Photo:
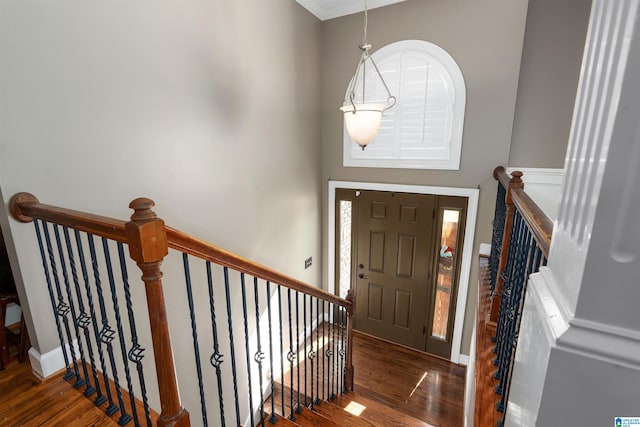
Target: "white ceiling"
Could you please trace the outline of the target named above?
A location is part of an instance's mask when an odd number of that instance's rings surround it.
[[[295,0],[300,4],[321,20],[326,20],[363,11],[364,9],[364,0]],[[368,0],[368,9],[372,9],[392,4],[401,2],[406,0]]]

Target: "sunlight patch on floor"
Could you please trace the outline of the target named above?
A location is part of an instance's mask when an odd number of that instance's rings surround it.
[[[410,398],[413,396],[416,391],[420,386],[428,374],[428,372],[425,372],[412,391],[409,397]]]
[[[352,401],[343,409],[346,411],[351,414],[355,416],[360,416],[365,409],[366,411],[366,407],[356,402]]]

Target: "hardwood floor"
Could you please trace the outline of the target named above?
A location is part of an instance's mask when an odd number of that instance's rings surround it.
[[[355,391],[361,395],[382,403],[405,414],[435,426],[463,426],[465,367],[412,349],[394,344],[356,332],[354,338]]]
[[[354,343],[355,393],[349,393],[336,401],[339,406],[346,406],[351,402],[366,409],[367,413],[363,415],[378,427],[417,426],[463,426],[465,367],[419,351],[385,341],[356,331],[354,335]],[[284,381],[284,406],[286,415],[290,414],[290,377],[287,371]],[[282,388],[276,383],[274,412],[282,416]],[[271,403],[270,397],[266,402],[266,411],[270,411]],[[294,389],[298,388],[294,377]],[[294,395],[294,405],[298,395]]]
[[[118,412],[112,418],[105,414],[104,407],[96,407],[91,400],[83,396],[83,389],[76,389],[62,378],[62,373],[57,375],[43,383],[36,382],[31,372],[31,367],[28,362],[19,363],[13,362],[7,365],[4,370],[0,371],[0,425],[4,427],[25,426],[68,426],[72,427],[107,426],[118,426]],[[151,413],[154,422],[158,414]]]
[[[481,257],[479,263],[479,287],[476,346],[476,394],[474,427],[495,427],[503,415],[496,410],[496,404],[500,397],[494,392],[498,381],[493,378],[496,368],[493,364],[493,360],[496,356],[493,352],[494,343],[492,339],[495,334],[495,329],[488,321],[491,310],[489,267],[489,262],[487,258]]]

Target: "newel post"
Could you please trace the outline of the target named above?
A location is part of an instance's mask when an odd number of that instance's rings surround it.
[[[347,349],[345,375],[345,386],[347,390],[352,391],[354,390],[354,377],[353,354],[353,327],[355,316],[355,298],[353,290],[349,289],[345,299],[351,303],[347,310]]]
[[[142,279],[145,284],[147,302],[154,352],[161,407],[161,414],[157,421],[158,427],[185,427],[190,426],[189,413],[182,407],[177,382],[162,286],[162,273],[160,267],[164,258],[168,253],[168,246],[164,223],[151,209],[155,204],[151,199],[139,198],[132,201],[129,206],[134,212],[131,217],[131,221],[126,224],[125,229],[131,258],[137,263],[142,272]]]
[[[512,197],[512,190],[525,188],[522,180],[523,172],[519,171],[513,171],[506,191],[505,201],[506,207],[506,213],[500,260],[499,261],[495,292],[492,304],[490,320],[497,323],[498,319],[502,290],[504,281],[502,274],[506,266],[509,249],[509,244],[512,228],[515,209]]]

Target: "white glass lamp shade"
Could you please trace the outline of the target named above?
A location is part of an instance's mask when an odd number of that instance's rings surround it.
[[[353,140],[364,149],[377,135],[381,124],[382,114],[385,108],[385,104],[355,104],[355,114],[353,104],[349,104],[340,108],[344,113],[345,125],[348,133]]]

